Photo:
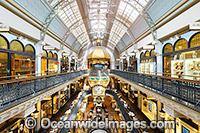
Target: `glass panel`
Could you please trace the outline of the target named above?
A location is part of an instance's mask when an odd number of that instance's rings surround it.
[[[155,50],[151,50],[151,56],[155,56]]]
[[[53,58],[56,59],[57,59],[57,55],[58,54],[54,53]]]
[[[184,39],[180,39],[177,43],[176,41],[175,47],[175,51],[186,49],[188,48],[187,40]]]
[[[49,58],[53,58],[53,53],[51,52],[49,52],[48,55]]]
[[[141,58],[144,58],[145,56],[145,54],[143,53],[141,53]]]
[[[46,75],[47,73],[47,59],[42,58],[41,61],[41,71],[42,75]]]
[[[9,54],[5,53],[0,52],[0,77],[2,77],[3,76],[7,76],[8,64],[8,55]],[[5,80],[0,78],[0,82],[1,80]]]
[[[196,34],[191,40],[190,45],[191,49],[193,47],[200,46],[200,33]]]
[[[25,51],[26,53],[35,54],[34,48],[30,45],[28,45],[25,47]]]
[[[150,52],[148,51],[146,51],[145,56],[145,57],[149,57],[150,56]]]
[[[0,37],[0,47],[2,48],[6,48],[7,50],[8,46],[8,45],[5,39],[1,36]]]
[[[22,44],[18,41],[12,41],[10,45],[10,49],[13,50],[23,52],[23,48]]]
[[[57,73],[58,71],[58,65],[56,63],[57,61],[52,60],[48,60],[48,72],[51,73]]]
[[[174,51],[173,50],[172,44],[169,43],[164,46],[164,51],[162,52],[166,53]]]

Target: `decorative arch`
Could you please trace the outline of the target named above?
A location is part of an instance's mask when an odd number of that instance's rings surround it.
[[[180,50],[187,49],[188,48],[188,44],[186,39],[182,38],[178,40],[177,40],[174,46],[174,51],[179,51]]]
[[[53,58],[57,60],[58,58],[57,54],[55,52],[53,55]]]
[[[47,51],[45,50],[42,51],[42,56],[44,57],[48,57]]]
[[[25,51],[26,53],[35,54],[35,50],[33,46],[29,44],[25,46]]]
[[[8,44],[9,44],[7,39],[5,39],[7,38],[2,35],[0,35],[0,47],[3,48],[8,49]]]
[[[49,58],[53,58],[53,53],[50,51],[49,50],[48,56]]]
[[[146,51],[144,56],[146,57],[150,57],[150,52],[148,51]]]
[[[195,47],[200,46],[200,32],[199,32],[195,34],[191,37],[189,42],[191,42],[189,44],[190,48],[191,48]]]
[[[18,40],[14,40],[12,41],[11,41],[10,45],[10,49],[15,51],[24,52],[24,47],[22,43]]]
[[[167,43],[167,45],[166,43],[163,49],[163,53],[166,53],[173,52],[173,47],[171,43]]]
[[[151,50],[150,52],[150,56],[155,56],[156,55],[155,50]]]
[[[144,58],[145,56],[146,55],[142,52],[140,55],[140,58]]]

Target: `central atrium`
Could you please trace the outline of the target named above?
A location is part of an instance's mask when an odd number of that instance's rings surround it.
[[[0,0],[0,133],[200,133],[200,0]]]

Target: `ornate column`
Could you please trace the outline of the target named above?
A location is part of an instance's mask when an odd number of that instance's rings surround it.
[[[157,71],[158,75],[163,75],[160,73],[163,73],[163,64],[162,51],[162,43],[161,42],[157,42],[157,44],[155,46],[155,51],[157,54],[156,55],[156,59],[157,65],[156,63]]]
[[[138,51],[136,52],[137,64],[137,72],[140,73],[141,73],[140,62],[140,51]]]
[[[41,64],[42,50],[42,45],[45,43],[42,41],[38,41],[40,42],[36,43],[36,70],[37,76],[41,76]]]

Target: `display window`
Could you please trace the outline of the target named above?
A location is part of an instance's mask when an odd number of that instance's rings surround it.
[[[141,73],[150,74],[155,74],[156,70],[156,62],[155,51],[153,50],[149,51],[151,52],[147,51],[144,53],[142,52],[140,56],[140,57],[144,57],[140,59],[140,71]]]
[[[11,53],[11,76],[13,76],[12,78],[14,79],[30,77],[32,73],[35,73],[35,51],[33,47],[29,43],[26,47],[26,49],[24,52],[24,47],[22,43],[21,42],[17,40],[12,40],[10,44],[10,49],[17,52]]]
[[[181,78],[193,80],[199,80],[200,78],[200,51],[198,45],[199,47],[199,37],[200,33],[196,33],[191,37],[189,42],[190,42],[188,47],[188,45],[187,40],[182,38],[182,39],[177,40],[175,44],[174,45],[174,53],[171,48],[173,46],[169,43],[165,45],[163,51],[164,69],[164,75],[166,76],[170,76],[176,78]]]
[[[64,56],[62,56],[61,61],[61,72],[67,72],[69,69],[68,57]]]
[[[48,71],[47,72],[48,69],[48,65],[47,67],[48,60],[47,59],[48,55],[46,50],[43,50],[42,53],[41,66],[41,71],[42,75],[46,75]]]
[[[130,71],[138,72],[137,71],[137,60],[135,56],[131,56],[130,59],[130,64],[131,66]]]
[[[123,61],[123,69],[126,70],[127,70],[127,60],[125,58]]]
[[[54,54],[51,52],[48,53],[48,59],[49,57],[48,62],[48,72],[51,73],[57,73],[58,71],[58,67],[57,54],[56,53]]]
[[[7,76],[8,76],[8,53],[2,52],[0,52],[0,77]],[[6,38],[0,35],[0,48],[7,49],[8,49],[8,42]],[[4,80],[4,78],[0,78],[0,82],[2,80]]]
[[[51,118],[52,116],[52,102],[51,97],[46,97],[48,98],[44,98],[46,99],[42,101],[42,107],[41,105],[42,114],[42,118]]]

